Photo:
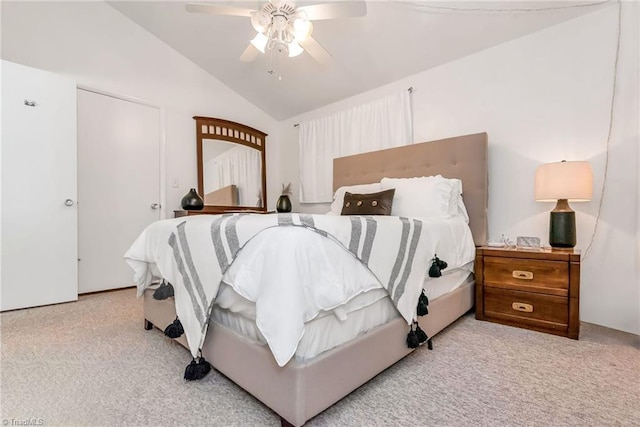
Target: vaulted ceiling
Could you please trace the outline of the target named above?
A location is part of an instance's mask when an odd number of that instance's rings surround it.
[[[294,58],[268,51],[252,62],[242,62],[238,59],[256,33],[248,18],[190,13],[185,10],[185,2],[149,1],[113,1],[109,4],[165,42],[254,104],[278,120],[283,120],[482,50],[596,10],[599,6],[571,7],[589,2],[504,0],[500,1],[445,1],[435,2],[413,1],[368,1],[366,17],[314,21],[313,37],[333,56],[327,64],[320,65],[306,53]],[[261,3],[253,1],[212,2],[257,10]],[[323,2],[319,0],[311,2],[297,2],[298,5]]]

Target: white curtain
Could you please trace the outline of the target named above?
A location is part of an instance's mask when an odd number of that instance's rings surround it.
[[[350,109],[330,116],[301,123],[299,127],[300,165],[300,203],[332,202],[333,158],[403,145],[412,144],[412,123],[409,91],[403,90],[379,100]]]
[[[257,206],[262,199],[261,176],[261,159],[259,151],[241,146],[229,150],[215,158],[217,165],[217,174],[218,189],[232,184],[236,184],[238,189],[238,200],[239,206]]]

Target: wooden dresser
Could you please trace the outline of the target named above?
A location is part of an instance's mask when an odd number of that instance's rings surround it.
[[[579,329],[580,252],[571,250],[524,250],[512,248],[499,248],[479,247],[477,251],[475,268],[476,280],[476,319],[490,321],[578,339]]]

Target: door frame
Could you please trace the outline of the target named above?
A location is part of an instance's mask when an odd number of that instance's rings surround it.
[[[160,219],[167,219],[167,211],[166,206],[167,202],[166,165],[167,162],[166,155],[165,108],[159,105],[143,99],[100,89],[82,84],[77,84],[77,90],[82,90],[113,98],[120,100],[137,104],[157,109],[159,112],[159,157],[160,161],[159,168],[159,180],[160,186],[159,191]]]

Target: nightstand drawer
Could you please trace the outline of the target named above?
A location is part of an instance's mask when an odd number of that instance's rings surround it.
[[[484,315],[489,318],[518,322],[547,329],[562,330],[567,330],[569,308],[567,298],[563,297],[526,292],[508,290],[484,286]]]
[[[557,261],[516,258],[492,257],[484,257],[484,285],[508,289],[562,296],[568,296],[569,278],[568,263]]]

